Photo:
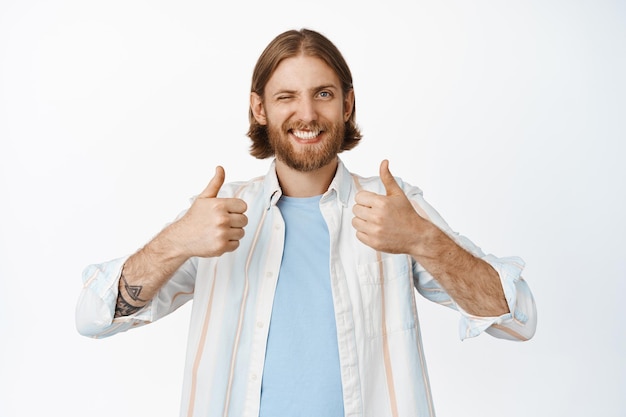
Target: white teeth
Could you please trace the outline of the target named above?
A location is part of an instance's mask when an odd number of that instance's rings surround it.
[[[318,131],[309,131],[293,130],[292,132],[297,138],[305,140],[309,140],[313,139],[318,136],[320,132]]]

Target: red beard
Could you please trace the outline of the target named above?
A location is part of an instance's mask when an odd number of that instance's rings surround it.
[[[285,164],[292,169],[303,172],[310,172],[321,168],[332,162],[340,151],[345,135],[345,126],[343,122],[333,124],[331,123],[324,123],[312,122],[308,124],[302,123],[295,123],[285,122],[282,126],[278,127],[274,125],[268,120],[268,138],[277,159]],[[296,149],[290,137],[290,131],[299,130],[320,131],[324,136],[321,142],[315,144],[307,145],[302,149]]]

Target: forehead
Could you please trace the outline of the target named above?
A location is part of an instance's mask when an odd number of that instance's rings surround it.
[[[340,81],[338,76],[333,69],[320,58],[302,55],[294,57],[288,58],[281,61],[268,81],[266,88],[267,93],[283,90],[290,90],[295,91],[311,89],[322,86],[334,86],[340,89]]]

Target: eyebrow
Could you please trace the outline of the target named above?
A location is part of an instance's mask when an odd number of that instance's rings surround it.
[[[339,87],[333,84],[329,84],[327,85],[323,85],[312,89],[309,91],[318,91],[326,89],[340,89]]]

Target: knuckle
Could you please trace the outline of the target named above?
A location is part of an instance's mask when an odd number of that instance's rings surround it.
[[[227,215],[225,214],[219,214],[221,215],[217,215],[215,219],[216,225],[221,227],[229,224],[229,219]]]
[[[385,230],[385,229],[382,225],[378,224],[377,224],[373,226],[372,232],[376,237],[377,240],[380,240],[381,236],[384,234]]]
[[[222,246],[225,242],[229,241],[228,240],[225,235],[225,230],[221,229],[219,229],[214,232],[214,240],[218,246]]]
[[[211,205],[213,210],[218,211],[226,211],[226,203],[224,199],[216,199],[218,198],[211,200]]]

